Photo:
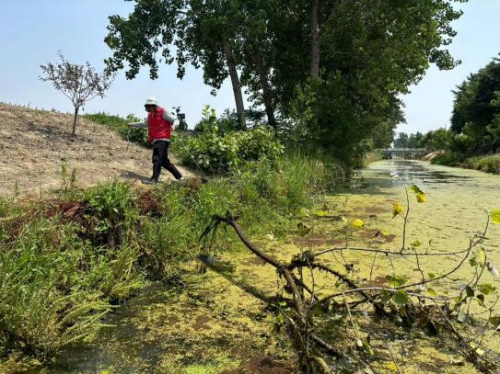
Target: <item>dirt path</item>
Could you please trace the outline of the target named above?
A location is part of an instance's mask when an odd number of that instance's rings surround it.
[[[122,139],[120,135],[105,127],[82,118],[80,120],[76,138],[71,138],[72,115],[35,110],[0,103],[0,192],[0,196],[35,193],[61,187],[63,166],[68,172],[68,176],[75,169],[78,184],[86,186],[111,178],[121,178],[139,182],[150,177],[151,171],[151,155],[149,150]],[[171,180],[172,176],[164,171],[161,176],[163,181]],[[181,167],[180,171],[188,177],[192,174]],[[172,157],[173,163],[178,162]]]

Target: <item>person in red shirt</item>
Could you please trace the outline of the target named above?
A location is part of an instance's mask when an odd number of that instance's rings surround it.
[[[156,98],[150,96],[145,103],[145,108],[148,113],[147,122],[130,123],[129,126],[134,127],[148,127],[148,137],[149,141],[152,145],[153,154],[152,158],[153,166],[153,174],[149,183],[158,183],[162,167],[169,171],[177,181],[185,179],[179,171],[170,161],[168,157],[168,150],[170,143],[171,134],[178,122],[176,116],[165,109],[159,106]]]

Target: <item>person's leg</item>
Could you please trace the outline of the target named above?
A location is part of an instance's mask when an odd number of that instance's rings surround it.
[[[178,180],[182,178],[183,177],[181,173],[179,171],[170,161],[168,157],[168,152],[169,142],[163,142],[166,144],[165,151],[165,155],[163,161],[162,166],[167,170]]]
[[[164,157],[165,157],[166,149],[165,145],[161,143],[165,143],[167,142],[158,141],[160,142],[155,142],[152,147],[153,151],[152,161],[153,163],[153,175],[151,179],[153,181],[158,181],[160,176],[162,166]]]

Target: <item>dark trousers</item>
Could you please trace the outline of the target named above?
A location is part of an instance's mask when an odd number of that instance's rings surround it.
[[[163,167],[171,173],[172,173],[175,178],[178,179],[182,178],[182,174],[178,170],[170,161],[168,157],[168,148],[170,143],[167,141],[157,141],[152,145],[153,153],[152,159],[153,165],[153,173],[152,180],[158,180],[161,172],[161,168]]]

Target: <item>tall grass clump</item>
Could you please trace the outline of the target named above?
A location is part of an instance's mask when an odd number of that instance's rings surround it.
[[[9,203],[7,200],[7,199],[0,197],[0,218],[3,218],[7,216],[9,211]]]
[[[241,184],[241,199],[247,202],[258,201],[262,204],[269,205],[283,213],[296,213],[300,208],[312,205],[319,196],[334,188],[341,177],[342,173],[340,169],[327,163],[326,159],[323,161],[318,158],[298,153],[288,153],[276,162],[270,162],[266,160],[251,164],[247,164],[238,174]]]
[[[469,158],[462,162],[460,166],[465,168],[479,170],[484,172],[496,174],[500,174],[500,154],[493,154],[491,155],[478,156]]]
[[[128,236],[134,234],[132,229],[138,218],[138,210],[136,204],[137,197],[130,184],[120,182],[116,180],[103,184],[101,184],[87,191],[83,196],[83,200],[89,204],[89,208],[93,213],[94,225],[93,230],[101,239],[105,239],[108,247],[113,248],[123,239]]]
[[[14,238],[4,240],[0,257],[0,332],[0,352],[15,349],[31,353],[38,357],[43,357],[72,342],[92,339],[103,325],[102,319],[112,308],[109,300],[122,295],[117,292],[116,286],[122,284],[127,276],[121,263],[116,260],[124,255],[120,252],[114,255],[100,252],[78,237],[79,227],[71,223],[65,223],[58,217],[51,219],[40,217],[23,226]],[[139,284],[140,278],[134,278],[130,284]],[[109,280],[111,274],[115,276]]]
[[[104,325],[103,318],[113,309],[112,305],[118,301],[127,298],[144,285],[144,273],[135,266],[141,254],[139,248],[124,233],[135,225],[133,198],[135,194],[127,184],[112,182],[96,187],[82,194],[79,201],[49,201],[45,208],[37,204],[23,215],[15,216],[1,225],[3,234],[0,239],[0,354],[13,350],[19,350],[43,358],[71,342],[92,340]]]

